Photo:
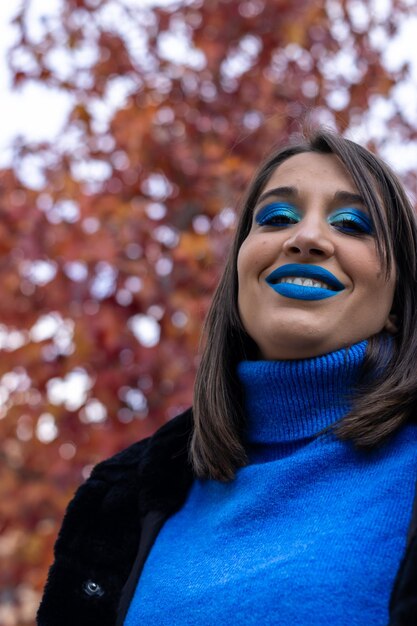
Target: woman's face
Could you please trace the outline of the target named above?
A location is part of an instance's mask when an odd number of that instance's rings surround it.
[[[262,192],[255,208],[251,229],[238,254],[238,306],[241,320],[246,331],[257,345],[260,359],[299,359],[325,354],[368,338],[388,326],[388,319],[394,296],[396,273],[394,268],[387,283],[377,254],[376,243],[370,216],[350,176],[335,156],[312,153],[304,153],[289,158],[276,169]]]

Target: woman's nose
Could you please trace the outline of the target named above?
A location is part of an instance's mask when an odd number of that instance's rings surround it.
[[[305,218],[292,229],[288,231],[288,237],[285,242],[283,247],[285,252],[289,255],[294,255],[298,258],[308,258],[312,257],[317,258],[328,258],[334,254],[334,246],[327,222],[322,220]]]

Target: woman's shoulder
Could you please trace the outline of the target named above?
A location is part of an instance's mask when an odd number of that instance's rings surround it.
[[[189,442],[192,434],[192,428],[193,420],[191,407],[163,425],[151,436],[136,442],[112,456],[100,462],[93,468],[90,479],[103,480],[110,484],[126,478],[126,474],[131,473],[139,477],[147,475],[159,466],[163,469],[169,466],[179,458],[183,461],[188,457]]]
[[[86,538],[94,531],[96,538],[100,533],[100,528],[113,519],[134,518],[139,519],[153,509],[169,512],[183,500],[193,479],[191,467],[188,460],[188,445],[192,430],[192,411],[189,409],[159,428],[152,436],[137,442],[95,466],[90,476],[77,490],[69,504],[55,546],[55,556],[66,552],[73,543],[75,533]]]
[[[190,408],[172,419],[161,427],[151,436],[136,442],[112,456],[98,463],[93,469],[90,476],[78,489],[68,508],[90,509],[92,502],[106,503],[111,509],[119,509],[131,504],[133,499],[139,503],[139,512],[143,514],[155,507],[162,510],[170,510],[180,493],[186,491],[192,480],[192,471],[189,461],[189,444],[192,433],[192,409]]]

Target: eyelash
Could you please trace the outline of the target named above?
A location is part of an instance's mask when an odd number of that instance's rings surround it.
[[[272,226],[284,228],[296,223],[300,219],[298,215],[291,206],[271,204],[263,208],[256,217],[256,222],[261,226]],[[347,234],[354,235],[368,235],[372,234],[372,226],[364,217],[343,211],[335,217],[344,217],[332,225]]]
[[[259,225],[285,225],[283,224],[277,224],[277,219],[283,219],[292,220],[292,223],[296,223],[299,217],[295,211],[290,207],[286,207],[282,205],[278,205],[272,204],[273,205],[268,205],[262,209],[257,216],[256,220]],[[287,224],[291,223],[288,220]]]
[[[362,219],[352,214],[339,221],[339,225],[342,224],[347,224],[347,229],[346,229],[349,234],[366,234],[368,235],[372,233],[372,229],[370,224],[365,223]],[[353,232],[351,231],[353,227]]]

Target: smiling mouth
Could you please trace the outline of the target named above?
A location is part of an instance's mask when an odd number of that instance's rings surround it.
[[[290,263],[278,267],[271,272],[265,279],[273,288],[286,290],[291,289],[300,292],[310,289],[313,299],[315,290],[321,291],[324,298],[324,292],[333,295],[345,289],[345,285],[330,271],[318,265],[310,264]]]
[[[331,272],[323,267],[312,264],[305,264],[293,263],[281,266],[272,271],[265,279],[266,282],[278,295],[295,300],[304,301],[316,301],[334,297],[344,291],[345,285]]]
[[[317,280],[308,278],[295,277],[288,277],[290,276],[278,278],[269,282],[272,284],[277,284],[284,283],[316,288],[327,289],[332,291],[336,291],[336,289],[328,284],[322,281]]]

